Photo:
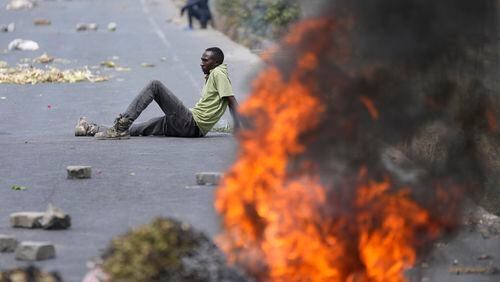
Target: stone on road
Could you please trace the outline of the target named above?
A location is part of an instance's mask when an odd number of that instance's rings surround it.
[[[196,174],[196,181],[198,185],[218,185],[219,182],[222,177],[222,173],[218,172],[200,172]]]
[[[52,230],[57,230],[68,229],[71,225],[71,217],[59,208],[55,207],[51,204],[49,204],[48,208],[43,217],[41,221],[41,225],[43,229]]]
[[[67,169],[67,178],[70,179],[82,179],[91,178],[92,173],[92,169],[91,166],[68,166]]]
[[[17,239],[13,236],[6,235],[0,234],[0,252],[14,252],[18,244],[18,243]]]
[[[26,261],[36,261],[50,259],[54,258],[56,253],[55,248],[53,244],[49,242],[44,242],[26,241],[19,244],[16,249],[16,259]]]
[[[10,216],[10,223],[12,227],[17,228],[29,228],[31,229],[36,228],[40,228],[41,226],[41,221],[45,213],[41,212],[15,212],[17,213],[12,213]]]

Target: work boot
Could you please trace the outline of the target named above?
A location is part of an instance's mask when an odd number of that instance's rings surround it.
[[[129,118],[122,115],[120,115],[115,121],[114,125],[110,128],[103,132],[99,132],[95,134],[95,138],[99,140],[107,140],[105,139],[111,140],[128,139],[130,138],[129,127],[133,124],[133,120]]]
[[[99,128],[97,124],[90,122],[84,117],[80,117],[75,128],[75,136],[93,136],[98,132]]]

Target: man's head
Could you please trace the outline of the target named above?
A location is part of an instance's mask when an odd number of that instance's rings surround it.
[[[201,63],[200,65],[204,74],[209,74],[210,70],[211,70],[216,67],[223,63],[224,59],[224,55],[221,49],[217,47],[212,47],[206,49],[201,58]]]

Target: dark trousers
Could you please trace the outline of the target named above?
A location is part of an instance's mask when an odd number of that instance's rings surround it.
[[[159,81],[153,80],[146,86],[127,108],[123,115],[132,119],[136,120],[140,115],[153,100],[157,103],[165,114],[165,116],[151,119],[149,121],[138,124],[133,124],[130,128],[130,136],[145,136],[149,135],[162,136],[185,137],[202,137],[203,135],[194,121],[191,111],[183,105],[181,101],[164,85]]]
[[[207,9],[190,7],[186,9],[188,10],[188,15],[189,27],[192,28],[193,26],[193,18],[196,18],[200,23],[201,28],[204,29],[206,28],[208,23],[212,18],[210,11],[207,6]]]

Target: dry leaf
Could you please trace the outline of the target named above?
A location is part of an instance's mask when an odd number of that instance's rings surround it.
[[[33,62],[44,64],[50,63],[54,61],[55,58],[47,55],[47,53],[44,53],[44,54],[34,59],[33,58]]]
[[[100,63],[100,65],[106,67],[111,68],[115,68],[116,66],[115,62],[111,61],[104,61]]]
[[[76,69],[60,70],[53,67],[47,70],[30,67],[23,67],[19,66],[15,68],[8,68],[0,69],[0,84],[26,84],[49,83],[72,83],[84,81],[97,82],[106,81],[110,78],[103,76],[98,76],[94,74],[86,68],[82,69]]]
[[[39,18],[41,19],[36,19],[33,21],[34,25],[42,26],[46,26],[51,25],[51,21],[47,19],[45,19]]]
[[[125,67],[116,67],[115,70],[121,72],[126,72],[131,71],[131,68]]]

